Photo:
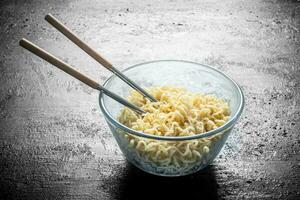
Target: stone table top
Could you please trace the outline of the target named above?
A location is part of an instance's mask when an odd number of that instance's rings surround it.
[[[41,0],[17,1],[2,0],[0,4],[0,137],[0,199],[141,199],[146,198],[201,199],[300,199],[300,158],[299,154],[300,104],[300,6],[299,1],[245,1],[231,0],[227,1],[205,0],[136,1],[130,0],[103,1],[87,0],[45,1]],[[234,129],[221,153],[209,167],[195,174],[179,178],[166,178],[149,175],[126,162],[105,122],[98,105],[98,93],[75,80],[18,46],[18,41],[24,36],[70,63],[79,66],[80,70],[103,83],[111,74],[53,28],[43,18],[49,12],[64,22],[82,38],[100,52],[121,70],[135,64],[151,60],[170,59],[188,60],[214,66],[227,74],[239,83],[245,93],[246,105],[242,116]]]

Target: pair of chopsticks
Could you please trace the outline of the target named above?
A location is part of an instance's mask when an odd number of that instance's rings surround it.
[[[114,93],[108,90],[92,79],[85,75],[81,73],[70,65],[51,54],[38,46],[27,40],[23,38],[20,40],[19,44],[26,49],[60,69],[91,87],[98,90],[103,92],[105,94],[118,102],[131,109],[139,114],[145,113],[143,110]],[[97,52],[94,50],[84,42],[77,37],[74,33],[49,13],[45,18],[46,22],[47,21],[59,31],[65,35],[69,39],[93,58],[99,63],[106,68],[112,72],[121,79],[134,89],[141,93],[144,97],[148,98],[152,101],[157,101],[153,96],[148,93],[142,88],[136,84],[113,66]]]

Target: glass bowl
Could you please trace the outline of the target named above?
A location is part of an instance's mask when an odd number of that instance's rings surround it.
[[[121,112],[123,106],[114,100],[100,92],[99,101],[100,107],[111,130],[121,150],[129,162],[146,172],[162,176],[181,176],[193,173],[198,171],[209,165],[216,157],[226,142],[227,138],[242,112],[244,104],[244,98],[241,89],[236,82],[220,71],[212,67],[192,62],[176,60],[161,60],[157,61],[148,62],[132,66],[123,71],[124,74],[136,83],[144,88],[152,86],[162,86],[169,85],[188,88],[186,89],[191,92],[199,92],[207,94],[213,94],[220,98],[225,99],[229,104],[231,113],[230,118],[225,124],[209,132],[188,136],[183,136],[179,137],[173,136],[158,136],[136,131],[123,125],[117,120]],[[131,88],[127,84],[113,74],[104,84],[105,88],[116,93],[124,98],[128,98]],[[164,159],[160,160],[157,154],[148,146],[154,146],[158,144],[167,147],[171,150],[164,152]],[[176,146],[184,148],[189,145],[193,146],[193,151],[177,152],[172,151]]]

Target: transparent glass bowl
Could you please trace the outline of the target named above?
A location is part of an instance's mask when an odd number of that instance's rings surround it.
[[[119,123],[117,119],[123,106],[101,92],[99,98],[100,107],[111,130],[120,148],[125,156],[132,164],[146,172],[162,176],[181,176],[193,173],[200,170],[210,164],[219,153],[226,141],[234,125],[242,112],[244,104],[244,99],[243,94],[239,86],[233,80],[223,73],[209,66],[186,61],[172,60],[160,60],[139,64],[128,68],[122,72],[139,85],[145,88],[152,86],[162,86],[169,85],[188,88],[186,89],[191,92],[199,92],[207,94],[213,94],[228,101],[230,107],[231,113],[229,121],[221,127],[208,132],[191,136],[173,137],[157,136],[133,130]],[[160,160],[154,157],[143,144],[151,144],[160,144],[170,148],[184,146],[190,144],[196,152],[187,152],[175,153],[171,151],[164,153],[171,159]],[[105,88],[116,93],[124,98],[127,98],[131,89],[129,86],[113,74],[104,84]],[[192,153],[198,154],[196,160]]]

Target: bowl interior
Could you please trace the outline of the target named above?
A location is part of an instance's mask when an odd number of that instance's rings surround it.
[[[164,86],[168,85],[187,88],[188,91],[209,94],[213,94],[229,102],[231,112],[231,116],[234,116],[240,109],[242,102],[242,95],[238,85],[223,73],[211,67],[191,62],[171,60],[166,60],[162,61],[154,61],[133,66],[123,71],[123,73],[139,85],[145,88],[152,86]],[[104,85],[104,87],[125,98],[129,97],[131,87],[114,75],[108,79]],[[123,106],[114,100],[103,94],[103,105],[108,113],[110,115],[115,119],[118,117]]]

